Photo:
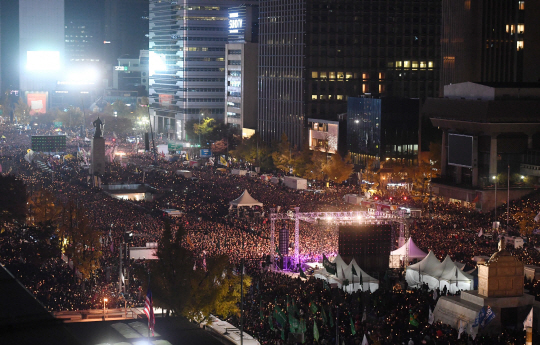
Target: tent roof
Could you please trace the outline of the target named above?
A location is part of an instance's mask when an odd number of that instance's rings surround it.
[[[362,277],[362,282],[365,283],[380,283],[377,279],[372,277],[365,272],[360,267],[356,262],[354,258],[349,265],[349,266],[345,272],[349,277],[352,275],[352,267],[354,264],[355,270],[359,276],[355,277],[354,278],[356,282],[360,282],[360,274]]]
[[[394,255],[407,256],[410,258],[423,258],[427,256],[427,254],[417,247],[415,243],[413,242],[412,237],[409,237],[409,238],[405,244],[399,248],[391,252],[390,255]],[[408,250],[408,255],[407,253]]]
[[[257,206],[263,206],[263,204],[252,197],[251,197],[246,188],[242,194],[241,196],[234,200],[230,202],[230,205],[239,207],[244,206],[250,206],[248,207]]]
[[[428,274],[434,277],[439,277],[442,272],[441,267],[441,263],[436,257],[434,253],[430,250],[427,256],[421,261],[413,265],[407,266],[407,270],[421,271],[422,274]]]
[[[460,270],[448,255],[447,255],[441,266],[442,270],[441,274],[438,278],[439,280],[443,280],[451,282],[454,281],[468,281],[473,280],[473,276]]]

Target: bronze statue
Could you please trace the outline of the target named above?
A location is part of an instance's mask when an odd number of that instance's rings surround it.
[[[103,127],[103,123],[100,119],[99,117],[93,122],[93,126],[96,128],[95,131],[94,138],[101,138],[103,135],[102,131]]]

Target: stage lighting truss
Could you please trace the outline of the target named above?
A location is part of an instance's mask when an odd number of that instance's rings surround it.
[[[294,211],[290,210],[285,213],[275,213],[276,208],[271,208],[270,216],[271,226],[270,243],[272,262],[274,262],[275,234],[275,220],[295,220],[295,236],[294,259],[295,265],[299,264],[299,228],[300,220],[314,223],[320,220],[324,222],[331,222],[337,224],[341,223],[368,224],[386,224],[394,222],[400,224],[400,236],[403,236],[405,220],[405,213],[402,211],[393,212],[379,211],[358,211],[336,212],[300,212],[297,206]]]

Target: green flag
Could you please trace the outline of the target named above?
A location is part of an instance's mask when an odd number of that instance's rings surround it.
[[[316,305],[313,301],[311,301],[309,307],[310,305],[310,309],[314,315],[318,310],[318,309]]]
[[[354,264],[352,266],[351,264],[352,270],[352,275],[357,276],[358,276],[357,272],[356,272]]]
[[[274,330],[273,319],[272,320],[272,315],[269,315],[268,318],[269,325],[271,330]]]
[[[294,333],[298,331],[299,329],[300,323],[299,325],[299,320],[292,315],[293,314],[289,314],[289,319],[290,331]]]
[[[321,307],[321,311],[322,315],[323,325],[326,325],[328,322],[328,318],[325,311],[324,307]]]
[[[277,322],[282,326],[284,326],[287,320],[285,313],[276,305],[274,311],[276,319]]]
[[[355,335],[356,333],[355,326],[354,328],[354,323],[352,319],[352,317],[350,317],[350,321],[351,331],[352,335]]]
[[[306,279],[307,279],[307,277],[301,267],[300,270],[300,277]]]
[[[410,319],[409,321],[410,325],[415,326],[413,327],[417,327],[419,326],[419,322],[416,319],[412,313],[411,311],[410,313]]]
[[[328,260],[324,254],[323,255],[323,266],[326,270],[328,273],[333,274],[335,275],[337,271],[337,265],[336,263],[332,263]]]
[[[284,340],[285,340],[285,329],[283,326],[281,329],[281,339]]]
[[[319,333],[316,321],[314,319],[313,334],[314,338],[317,342],[319,339]]]
[[[332,313],[332,309],[330,306],[329,311],[329,318],[330,326],[333,327],[334,327],[334,322]]]

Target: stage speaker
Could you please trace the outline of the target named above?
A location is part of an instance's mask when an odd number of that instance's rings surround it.
[[[149,137],[149,133],[147,132],[145,133],[144,134],[145,150],[146,151],[150,151]]]
[[[348,262],[354,258],[360,267],[368,273],[383,272],[387,270],[389,266],[389,258],[391,246],[391,231],[392,229],[390,224],[364,224],[360,225],[345,225],[339,226],[338,248],[338,252],[343,259]]]
[[[290,253],[288,253],[289,243],[289,229],[287,228],[283,228],[279,230],[279,250],[282,256],[286,256]]]

